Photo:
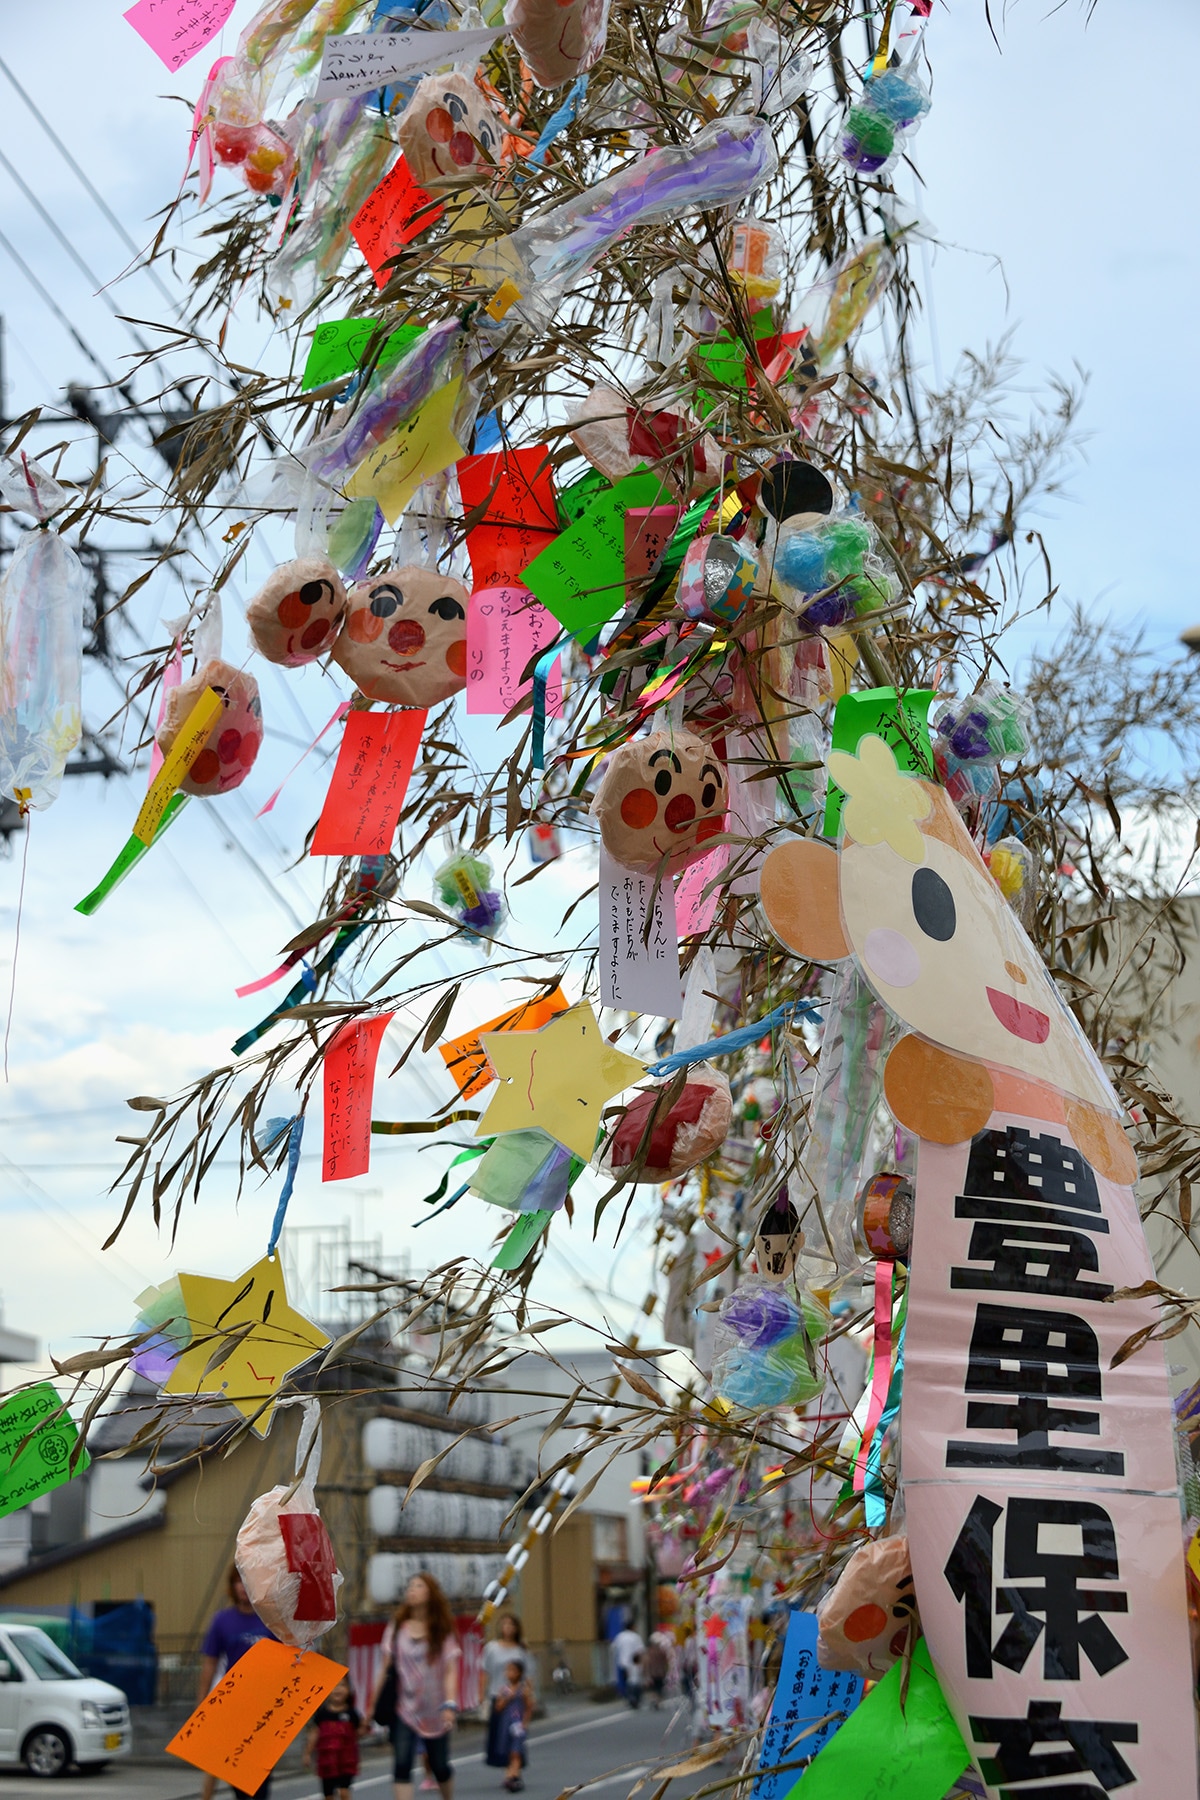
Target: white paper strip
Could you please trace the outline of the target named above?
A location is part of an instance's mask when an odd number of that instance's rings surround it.
[[[398,33],[361,33],[331,36],[325,40],[320,74],[315,95],[318,100],[330,100],[364,93],[409,74],[483,52],[505,33],[506,27],[450,31],[410,30]]]
[[[643,933],[655,879],[653,874],[626,869],[611,859],[602,844],[600,851],[599,886],[599,965],[602,1001],[606,1005],[666,1018],[678,1018],[682,1004],[681,983],[673,888],[669,876],[661,883],[646,943]]]

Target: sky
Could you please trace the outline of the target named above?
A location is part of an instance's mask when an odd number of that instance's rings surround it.
[[[1145,0],[1134,10],[1101,0],[1089,22],[1083,0],[992,5],[994,39],[978,0],[936,4],[928,35],[934,105],[912,149],[923,183],[918,203],[935,236],[924,256],[930,305],[915,342],[934,380],[951,371],[961,351],[1009,333],[1023,367],[1018,402],[1036,405],[1054,373],[1088,372],[1084,454],[1041,515],[1063,596],[1144,631],[1165,658],[1200,608],[1180,521],[1190,516],[1197,363],[1187,350],[1200,255],[1175,192],[1192,154],[1187,109],[1163,103],[1164,77],[1190,39],[1185,0]],[[317,911],[321,873],[294,854],[319,806],[328,769],[324,750],[308,759],[269,818],[253,815],[341,699],[342,689],[320,670],[285,673],[258,662],[269,740],[244,789],[215,805],[194,802],[142,866],[92,919],[72,910],[125,842],[145,781],[145,763],[123,778],[69,780],[54,808],[34,818],[23,877],[21,842],[0,866],[0,1021],[13,994],[6,1077],[0,1081],[0,1284],[7,1323],[62,1355],[132,1322],[135,1295],[179,1266],[226,1274],[262,1254],[276,1188],[249,1186],[238,1204],[232,1152],[219,1160],[200,1207],[185,1206],[174,1245],[140,1202],[114,1250],[100,1250],[120,1211],[111,1189],[126,1154],[114,1139],[141,1129],[129,1095],[169,1093],[226,1058],[232,1039],[267,1010],[262,997],[238,1001],[232,989],[275,966],[281,945]],[[189,114],[209,52],[172,77],[124,21],[117,0],[57,0],[51,45],[45,8],[6,8],[2,55],[139,245],[182,176]],[[129,252],[0,73],[0,232],[104,364],[117,371],[133,344],[18,183],[22,178],[79,258],[107,284],[128,266]],[[377,1142],[369,1177],[322,1187],[315,1142],[303,1161],[289,1224],[340,1227],[419,1269],[465,1251],[486,1254],[493,1227],[474,1201],[413,1233],[447,1157]],[[5,322],[5,412],[62,405],[67,381],[97,379],[79,346],[0,241],[0,310]],[[557,1227],[540,1291],[552,1303],[628,1328],[650,1276],[644,1232],[615,1251],[592,1243],[581,1217],[571,1233]],[[419,1117],[450,1090],[435,1058],[417,1059],[393,1082],[390,1038],[381,1057],[375,1116]],[[239,608],[271,565],[266,545],[256,545],[228,595],[226,648],[240,662],[246,642]],[[185,610],[180,587],[155,580],[142,592],[133,620],[147,642],[165,641],[161,623]],[[581,849],[536,884],[535,925],[577,889]],[[111,291],[117,309],[148,320],[164,316],[164,298],[141,272]],[[85,719],[100,725],[120,701],[111,677],[94,664],[86,672]],[[266,348],[265,324],[248,317],[236,325],[251,361]],[[241,0],[212,54],[231,47],[254,6]],[[123,586],[138,564],[115,557],[111,579]],[[456,1030],[487,1015],[456,1011]]]

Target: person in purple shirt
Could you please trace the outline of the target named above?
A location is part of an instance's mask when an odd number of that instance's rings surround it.
[[[204,1700],[220,1675],[225,1673],[261,1638],[274,1639],[274,1635],[253,1610],[235,1564],[229,1570],[227,1588],[231,1604],[218,1611],[210,1622],[202,1644],[202,1661],[199,1698]],[[201,1800],[211,1800],[216,1786],[216,1777],[205,1775]],[[271,1784],[269,1775],[266,1782],[257,1791],[256,1800],[266,1800]],[[250,1800],[239,1790],[233,1789],[239,1800]]]

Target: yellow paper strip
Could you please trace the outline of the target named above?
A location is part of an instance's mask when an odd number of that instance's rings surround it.
[[[197,700],[145,797],[131,835],[148,846],[152,843],[168,804],[206,743],[212,727],[223,710],[224,700],[213,688],[206,688]]]

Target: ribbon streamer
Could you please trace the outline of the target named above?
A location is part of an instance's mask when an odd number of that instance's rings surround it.
[[[340,931],[333,945],[312,971],[306,969],[300,981],[293,986],[278,1007],[257,1025],[239,1037],[232,1047],[232,1054],[241,1055],[264,1035],[286,1012],[303,1003],[314,989],[318,978],[328,972],[354,941],[367,927],[369,920],[363,920]]]
[[[892,1291],[895,1264],[891,1261],[881,1260],[876,1263],[874,1294],[874,1354],[871,1396],[854,1472],[853,1487],[856,1493],[863,1493],[866,1476],[867,1462],[872,1440],[885,1408],[892,1375]]]
[[[372,1121],[371,1130],[373,1134],[396,1134],[430,1133],[442,1129],[445,1125],[460,1121],[476,1121],[481,1115],[479,1109],[460,1109],[449,1113],[436,1120],[412,1122],[398,1121]]]
[[[821,1015],[808,1001],[792,1001],[784,1003],[758,1021],[700,1045],[678,1051],[647,1066],[646,1073],[651,1077],[660,1078],[692,1064],[715,1056],[728,1054],[752,1044],[775,1028],[799,1017],[810,1017],[819,1021]]]
[[[561,653],[561,645],[556,644],[542,654],[535,665],[533,677],[532,768],[535,773],[541,773],[544,769],[544,743],[547,705],[547,687],[550,671]]]
[[[904,1345],[908,1295],[907,1288],[900,1301],[893,1327],[894,1352],[892,1373],[886,1404],[870,1443],[863,1492],[866,1525],[872,1530],[880,1530],[887,1520],[887,1505],[882,1482],[882,1456],[884,1439],[900,1407],[903,1379]]]
[[[289,770],[279,785],[256,814],[256,818],[260,818],[272,810],[288,781],[315,747],[332,727],[350,711],[351,702],[345,701],[338,706],[329,720]],[[259,986],[267,985],[277,977],[281,970],[275,976],[265,977]],[[236,990],[241,995],[255,991],[254,986]]]

